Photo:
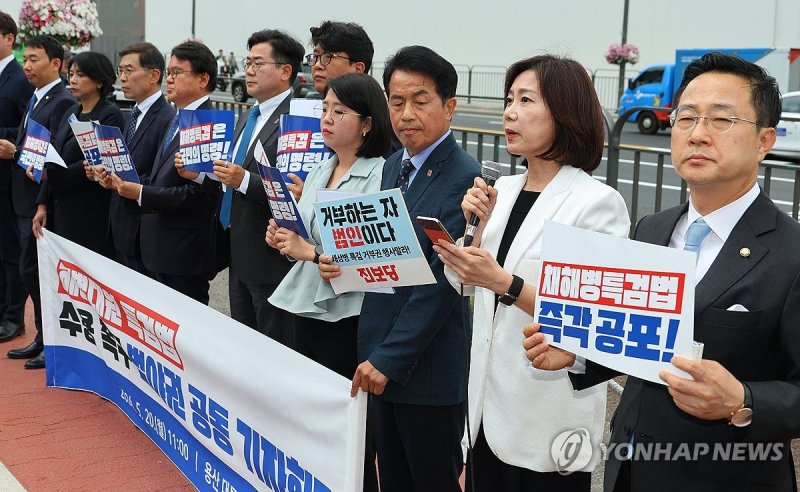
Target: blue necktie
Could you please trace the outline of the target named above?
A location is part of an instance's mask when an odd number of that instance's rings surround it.
[[[130,113],[126,130],[125,137],[125,141],[129,146],[135,135],[137,125],[136,124],[141,111],[138,106],[134,106]]]
[[[409,179],[411,172],[415,169],[413,164],[410,159],[405,159],[402,161],[402,165],[396,185],[399,188],[404,195],[408,189],[409,185]]]
[[[250,111],[243,131],[239,143],[236,154],[233,162],[238,165],[243,165],[256,124],[257,120],[260,115],[260,108],[257,104]],[[234,191],[232,187],[227,187],[223,196],[220,211],[219,221],[225,230],[230,227],[230,219],[233,193]]]
[[[27,126],[27,122],[31,115],[37,102],[37,97],[34,93],[31,98],[27,107],[25,121],[25,125],[23,126]]]
[[[165,138],[162,144],[162,153],[167,151],[167,149],[174,138],[178,130],[179,126],[179,119],[177,112],[165,136]]]
[[[701,218],[699,218],[690,225],[687,231],[684,250],[695,252],[699,255],[700,244],[703,240],[711,231],[710,226]]]

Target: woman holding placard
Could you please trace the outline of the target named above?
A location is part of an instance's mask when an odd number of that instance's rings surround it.
[[[112,92],[116,76],[112,63],[105,55],[93,52],[85,52],[72,57],[68,67],[70,91],[79,102],[67,111],[50,143],[66,163],[66,169],[54,163],[46,163],[47,178],[43,181],[37,201],[37,211],[33,220],[34,235],[40,236],[41,228],[46,226],[58,234],[98,253],[106,255],[110,253],[108,235],[110,192],[89,180],[84,169],[85,157],[70,125],[72,121],[88,122],[93,121],[105,125],[123,128],[124,118],[120,110],[105,97]],[[52,216],[52,224],[47,223],[47,215]]]
[[[522,347],[522,327],[531,322],[539,274],[543,224],[547,220],[622,237],[628,235],[629,221],[626,205],[619,193],[589,175],[600,165],[603,149],[603,114],[591,81],[582,65],[572,60],[543,54],[513,64],[506,73],[504,123],[508,153],[525,157],[527,173],[500,178],[492,188],[478,177],[461,204],[467,221],[474,215],[480,219],[472,245],[466,248],[440,242],[435,248],[446,267],[444,271],[455,288],[474,293],[474,319],[469,378],[469,420],[473,451],[468,459],[475,473],[467,475],[467,490],[473,485],[475,491],[590,491],[592,470],[600,458],[594,455],[577,469],[559,470],[550,450],[559,435],[566,430],[585,430],[586,448],[595,449],[602,440],[605,417],[606,385],[599,385],[581,392],[573,392],[566,371],[548,372],[532,368]]]
[[[283,254],[298,260],[269,299],[274,306],[296,314],[295,329],[295,350],[350,380],[357,368],[356,339],[363,292],[352,292],[336,295],[329,283],[320,278],[317,262],[322,251],[322,243],[314,211],[318,190],[336,190],[362,194],[379,192],[385,158],[391,142],[391,129],[386,98],[378,83],[367,74],[347,74],[331,80],[323,94],[324,98],[316,109],[325,143],[336,155],[321,163],[307,175],[298,204],[299,212],[310,236],[307,240],[284,228],[279,228],[272,218],[266,236],[266,243]],[[368,439],[365,460],[364,491],[377,490],[377,477],[375,471],[375,456]]]

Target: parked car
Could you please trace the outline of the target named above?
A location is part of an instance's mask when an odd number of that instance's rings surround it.
[[[128,110],[132,109],[135,104],[135,101],[126,97],[121,89],[119,85],[114,85],[114,90],[106,97],[109,101],[117,105],[120,109],[124,110]]]
[[[294,98],[305,98],[312,94],[317,94],[313,82],[313,78],[311,74],[311,68],[307,64],[303,63],[292,86],[292,93]],[[231,83],[231,92],[234,100],[238,102],[246,102],[250,96],[247,91],[244,74],[243,72],[239,72],[230,79]]]
[[[800,162],[800,91],[786,92],[782,97],[782,118],[779,122],[776,128],[777,137],[776,142],[769,154],[770,157],[774,157],[781,160],[789,160],[795,162]],[[787,120],[786,117],[794,119],[794,121]]]

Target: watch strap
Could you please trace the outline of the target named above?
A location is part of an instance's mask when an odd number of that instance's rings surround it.
[[[520,277],[512,274],[512,282],[505,294],[499,297],[498,301],[503,304],[508,306],[512,305],[516,302],[520,295],[524,286],[524,280]]]

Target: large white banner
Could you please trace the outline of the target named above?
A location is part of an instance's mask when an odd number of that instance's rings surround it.
[[[664,385],[658,374],[663,369],[687,378],[691,377],[670,364],[673,355],[693,358],[694,287],[694,269],[696,258],[694,253],[610,236],[545,220],[541,256],[542,264],[534,315],[552,344],[618,371]]]
[[[357,491],[362,489],[366,396],[349,397],[350,381],[214,310],[48,231],[38,242],[45,348],[47,385],[91,391],[113,402],[165,452],[165,453],[198,489],[237,492],[260,490],[299,492]]]

